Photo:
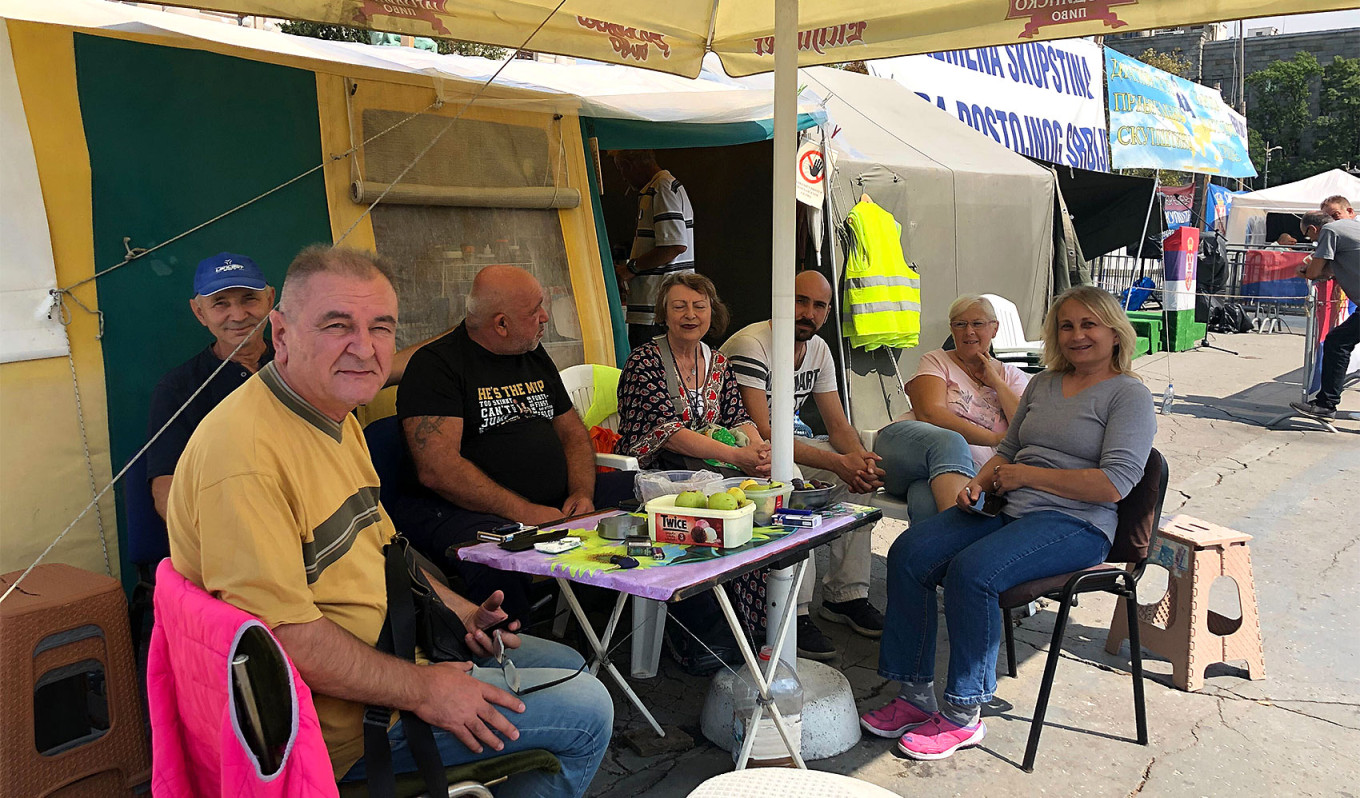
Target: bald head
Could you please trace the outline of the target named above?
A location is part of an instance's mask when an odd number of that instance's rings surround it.
[[[809,269],[798,273],[795,279],[795,340],[801,342],[805,342],[811,339],[826,321],[832,297],[832,290],[829,282],[820,272]]]
[[[466,299],[466,327],[472,339],[496,354],[519,354],[536,349],[543,335],[548,316],[544,306],[544,292],[538,281],[525,269],[507,265],[491,265],[478,272]]]
[[[821,272],[811,269],[807,269],[797,274],[795,280],[795,294],[819,298],[829,302],[831,297],[831,287],[829,281]]]

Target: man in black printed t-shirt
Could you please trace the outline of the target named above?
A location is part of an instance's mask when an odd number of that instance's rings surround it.
[[[465,323],[413,354],[398,392],[397,409],[422,490],[414,497],[387,510],[416,547],[446,570],[457,568],[467,582],[469,595],[484,598],[498,588],[506,592],[506,611],[518,618],[527,607],[528,578],[458,561],[447,555],[448,546],[473,540],[477,531],[515,521],[538,525],[614,504],[631,495],[633,473],[595,474],[593,444],[563,385],[557,368],[540,343],[548,321],[543,289],[533,276],[521,268],[497,265],[479,271],[468,295]]]

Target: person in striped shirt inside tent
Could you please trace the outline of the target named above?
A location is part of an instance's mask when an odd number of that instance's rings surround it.
[[[657,290],[667,276],[674,273],[694,271],[694,211],[684,187],[670,172],[660,167],[652,150],[618,150],[611,153],[614,164],[632,189],[638,192],[638,218],[629,257],[614,264],[620,287],[626,294],[626,320],[629,327],[629,348],[635,348],[666,332],[654,323]]]

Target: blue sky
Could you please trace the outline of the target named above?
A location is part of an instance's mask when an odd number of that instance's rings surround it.
[[[1360,27],[1360,10],[1325,12],[1287,16],[1276,16],[1247,20],[1246,27],[1248,31],[1254,28],[1273,26],[1279,28],[1282,33],[1299,33],[1308,31],[1327,30]],[[1236,23],[1228,23],[1232,34],[1236,35]]]

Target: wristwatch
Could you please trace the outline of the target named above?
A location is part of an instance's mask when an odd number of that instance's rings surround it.
[[[638,269],[636,260],[630,258],[625,263],[625,267],[628,272],[634,275],[638,275],[640,273]]]

